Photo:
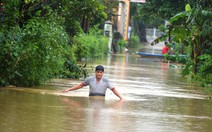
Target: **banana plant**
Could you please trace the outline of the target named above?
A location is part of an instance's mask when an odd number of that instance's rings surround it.
[[[209,54],[212,52],[208,50],[205,49],[211,49],[211,36],[212,30],[211,25],[212,25],[211,21],[212,11],[210,10],[205,9],[201,4],[202,3],[199,3],[192,9],[188,3],[185,7],[185,11],[181,12],[177,14],[169,20],[169,24],[167,32],[168,35],[162,36],[154,40],[151,44],[153,45],[159,42],[159,41],[163,41],[165,37],[170,39],[169,40],[169,41],[176,42],[182,45],[183,45],[187,46],[190,50],[190,58],[192,62],[191,62],[189,66],[192,69],[190,69],[193,73],[197,73],[198,71],[198,66],[200,63],[198,57],[199,57],[204,54]]]

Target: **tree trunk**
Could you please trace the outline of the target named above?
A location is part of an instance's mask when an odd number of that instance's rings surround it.
[[[88,17],[84,15],[81,22],[81,28],[83,29],[84,33],[87,33],[89,29],[89,18]]]

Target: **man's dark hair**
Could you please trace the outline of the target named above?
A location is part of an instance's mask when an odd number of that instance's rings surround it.
[[[104,67],[102,65],[98,65],[98,67],[97,65],[95,71],[103,71],[104,73]]]

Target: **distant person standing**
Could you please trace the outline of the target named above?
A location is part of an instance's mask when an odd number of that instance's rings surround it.
[[[165,44],[162,50],[162,54],[169,54],[170,51],[168,47],[167,46],[168,43],[166,41]]]

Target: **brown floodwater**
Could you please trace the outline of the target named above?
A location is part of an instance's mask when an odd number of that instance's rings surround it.
[[[120,101],[109,89],[105,99],[96,99],[88,98],[88,86],[76,91],[71,91],[67,93],[60,93],[60,91],[79,83],[82,79],[78,80],[68,79],[58,79],[52,80],[44,86],[29,88],[16,88],[14,87],[0,88],[0,132],[76,132],[162,132],[211,132],[212,128],[212,101],[207,99],[207,96],[203,93],[203,89],[196,84],[181,76],[182,66],[178,65],[171,65],[167,63],[163,63],[155,58],[142,58],[135,55],[112,55],[107,58],[94,61],[88,64],[87,68],[90,76],[94,75],[94,67],[99,64],[105,65],[105,72],[104,76],[109,78],[120,92],[124,95],[125,101]]]

